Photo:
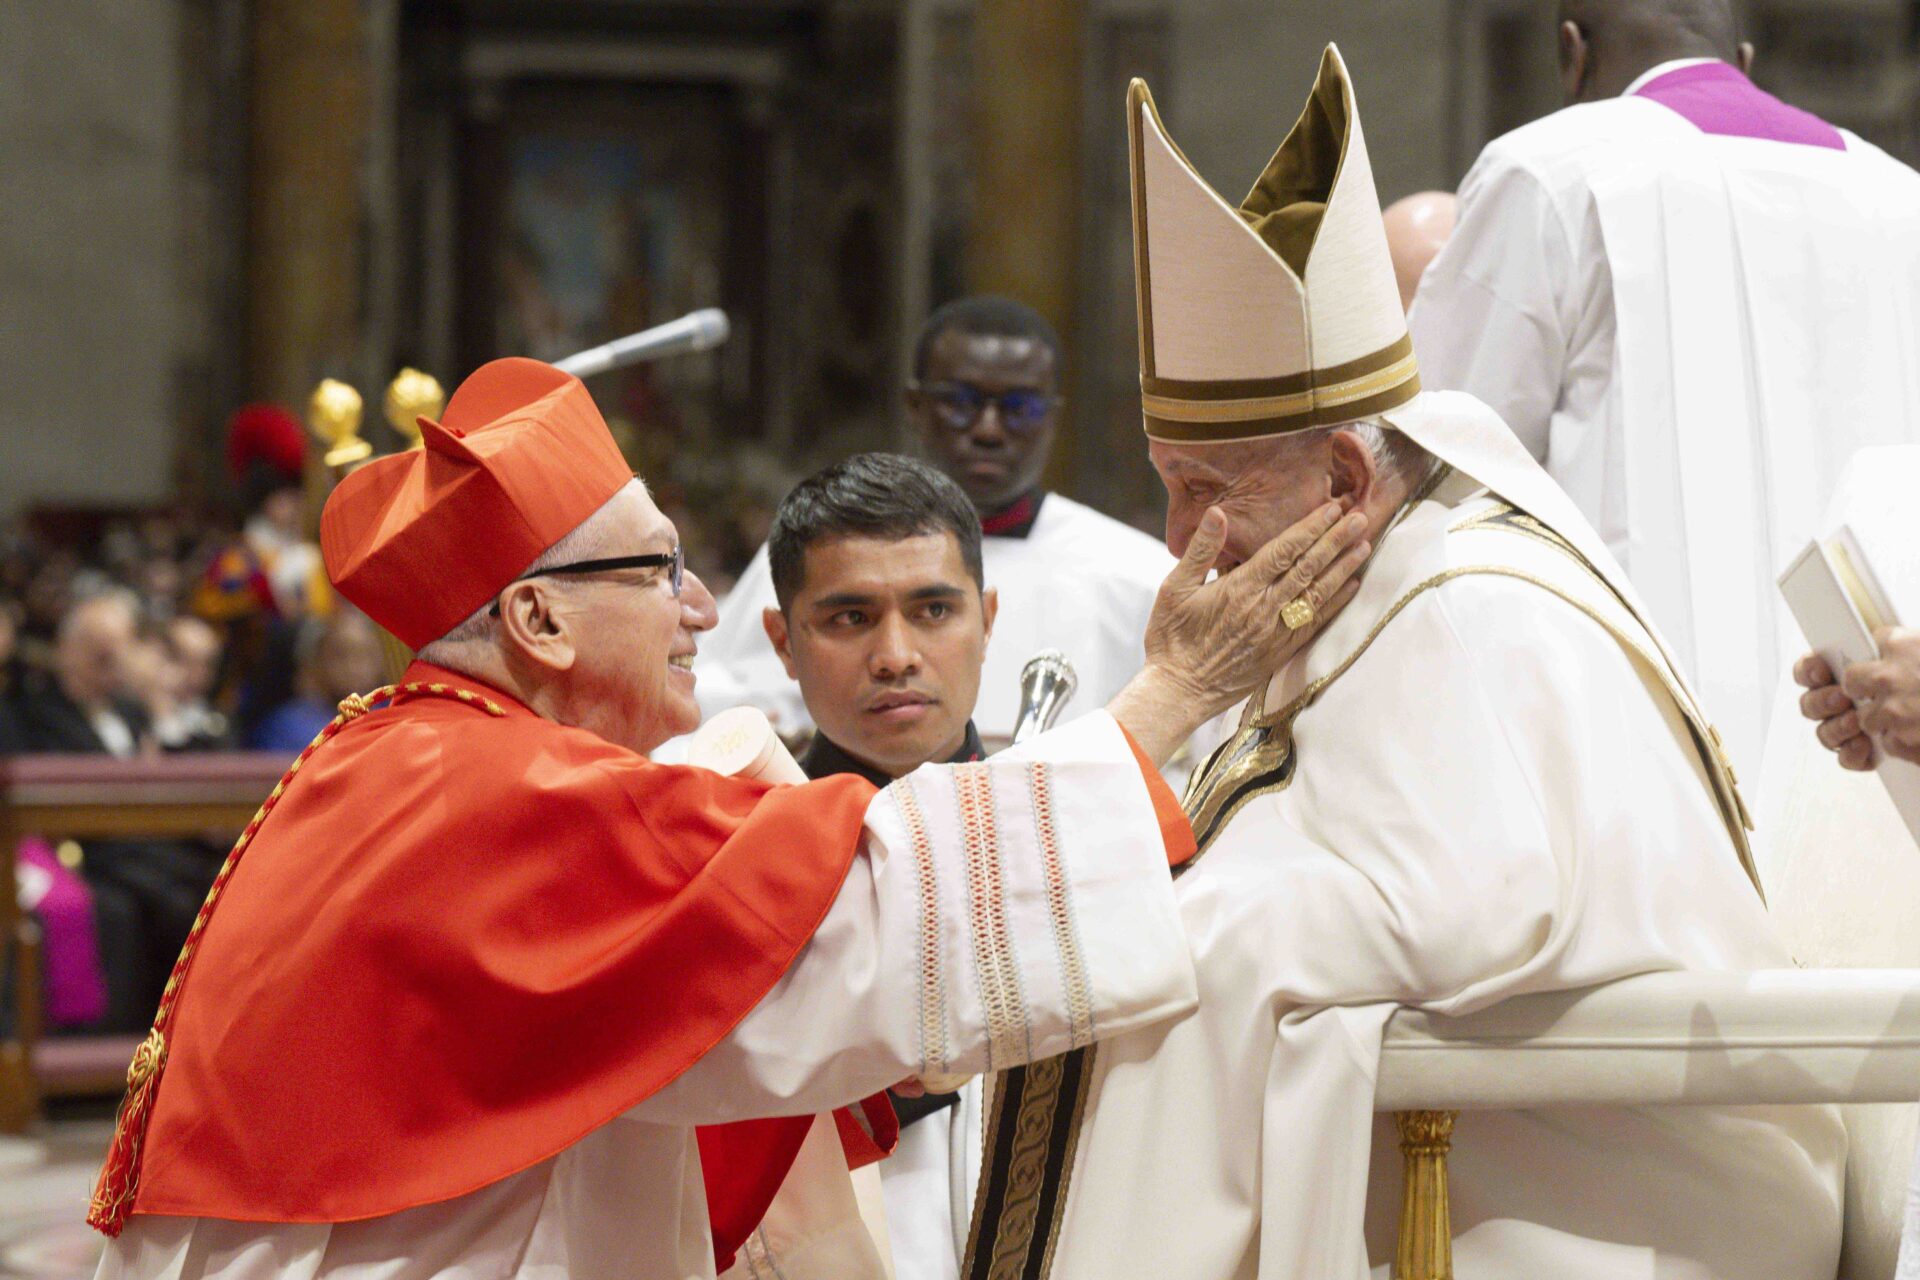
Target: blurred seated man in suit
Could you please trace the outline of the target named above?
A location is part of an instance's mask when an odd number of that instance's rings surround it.
[[[106,592],[80,600],[62,617],[56,637],[53,669],[49,676],[26,682],[15,705],[23,752],[109,754],[122,759],[153,752],[148,717],[136,699],[127,696],[124,679],[127,660],[137,638],[138,613],[133,598],[124,592]]]
[[[165,981],[219,866],[219,855],[195,844],[173,841],[99,841],[86,845],[82,871],[93,893],[101,954],[108,985],[108,1010],[97,1030],[139,1034],[148,1025]],[[17,747],[21,752],[108,755],[123,759],[157,754],[147,711],[126,693],[127,666],[137,639],[138,613],[134,598],[121,591],[83,598],[63,617],[57,633],[52,674],[26,685],[15,705]]]
[[[928,763],[974,762],[985,754],[972,718],[999,601],[983,579],[981,528],[975,510],[956,482],[931,466],[899,455],[872,452],[827,468],[799,484],[780,505],[768,540],[768,557],[777,604],[760,618],[779,661],[798,686],[817,732],[800,762],[811,778],[854,772],[882,787]],[[900,1147],[880,1166],[899,1280],[950,1280],[957,1276],[979,1139],[977,1085],[955,1093],[893,1098],[901,1125]],[[954,1154],[962,1155],[959,1213],[955,1213]]]

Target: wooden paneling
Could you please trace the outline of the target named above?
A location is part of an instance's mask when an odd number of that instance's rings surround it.
[[[245,826],[286,769],[288,758],[279,754],[183,755],[149,761],[83,756],[26,756],[0,761],[0,840],[10,873],[19,839],[31,833],[52,840],[84,838],[172,838],[212,835],[230,839]],[[16,873],[0,894],[0,991],[10,987],[16,1017],[6,1039],[0,1040],[0,1132],[18,1132],[33,1122],[42,1095],[116,1093],[136,1040],[123,1037],[40,1039],[41,982],[37,926],[18,911]]]

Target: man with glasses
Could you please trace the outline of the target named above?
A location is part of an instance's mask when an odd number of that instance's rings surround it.
[[[752,1273],[862,1280],[885,1272],[856,1215],[790,1249],[760,1222],[792,1171],[810,1170],[787,1204],[849,1187],[844,1169],[879,1155],[896,1131],[881,1091],[898,1082],[992,1071],[1191,1011],[1194,978],[1167,871],[1193,850],[1191,829],[1155,769],[1189,733],[1311,638],[1278,622],[1287,607],[1338,612],[1361,550],[1358,527],[1314,517],[1227,579],[1205,581],[1229,525],[1219,514],[1172,576],[1148,634],[1149,665],[1108,708],[1022,746],[1019,759],[928,765],[881,789],[855,774],[789,787],[649,761],[646,752],[698,723],[692,660],[716,604],[682,560],[678,532],[627,467],[583,384],[536,360],[498,360],[475,372],[422,430],[422,449],[373,462],[345,479],[326,504],[320,540],[334,586],[419,655],[397,686],[353,697],[275,789],[220,871],[140,1049],[88,1221],[111,1236],[100,1278],[284,1275],[710,1278],[743,1250]]]
[[[1003,608],[987,652],[975,722],[989,750],[1009,741],[1018,711],[1020,670],[1035,652],[1051,648],[1065,652],[1079,676],[1079,705],[1099,706],[1128,682],[1145,660],[1140,641],[1156,590],[1173,562],[1158,541],[1061,494],[1046,491],[1041,481],[1056,433],[1064,374],[1059,339],[1045,319],[1019,301],[978,295],[949,303],[932,314],[918,336],[905,401],[914,433],[931,462],[957,482],[981,515],[986,582],[998,591]],[[764,547],[738,581],[721,624],[702,644],[700,704],[708,714],[737,704],[759,705],[785,734],[805,733],[813,724],[798,689],[765,639],[763,617],[779,608]]]

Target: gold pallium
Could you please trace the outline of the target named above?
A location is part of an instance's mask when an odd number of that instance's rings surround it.
[[[1517,570],[1506,570],[1504,574],[1542,586],[1589,616],[1609,633],[1658,680],[1686,724],[1742,866],[1764,901],[1765,894],[1748,836],[1756,827],[1740,790],[1737,776],[1717,729],[1711,724],[1694,694],[1679,676],[1664,651],[1651,652],[1596,609],[1553,585]],[[1449,533],[1493,530],[1518,533],[1548,546],[1574,560],[1584,574],[1601,585],[1650,637],[1654,634],[1649,623],[1571,543],[1532,515],[1503,503],[1450,527]]]

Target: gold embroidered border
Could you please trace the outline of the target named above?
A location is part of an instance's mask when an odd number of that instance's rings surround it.
[[[1142,393],[1143,410],[1149,415],[1167,421],[1209,424],[1237,424],[1305,414],[1318,409],[1338,408],[1381,395],[1411,381],[1417,385],[1418,365],[1412,353],[1376,373],[1289,394],[1238,399],[1204,400]]]
[[[965,851],[972,939],[988,1037],[988,1070],[1000,1070],[1031,1058],[1026,1010],[1006,916],[1005,889],[990,765],[975,763],[953,767]]]
[[[902,778],[889,787],[905,823],[911,844],[920,902],[919,944],[921,977],[919,989],[919,1042],[922,1075],[948,1072],[950,1059],[944,971],[941,959],[940,914],[937,869],[933,847],[911,778]]]
[[[1338,365],[1318,367],[1275,377],[1235,379],[1177,379],[1143,375],[1140,380],[1143,395],[1188,403],[1203,402],[1242,402],[1314,394],[1316,388],[1334,388],[1378,375],[1389,368],[1406,364],[1414,355],[1410,335],[1403,333],[1399,339],[1372,353]]]
[[[1651,653],[1592,607],[1550,584],[1515,571],[1510,576],[1522,577],[1553,592],[1603,626],[1656,676],[1686,723],[1741,864],[1764,901],[1765,894],[1748,836],[1755,826],[1739,787],[1739,781],[1720,736],[1646,619],[1581,552],[1557,532],[1533,516],[1504,502],[1452,526],[1448,532],[1505,531],[1534,539],[1571,558],[1580,569],[1611,595],[1643,630],[1656,649]]]
[[[1094,1029],[1092,997],[1056,828],[1051,783],[1051,766],[1038,760],[1028,766],[1028,780],[1037,833],[1047,903],[1060,966],[1068,1016],[1069,1044],[1076,1049],[1092,1042]]]
[[[1183,874],[1246,805],[1263,795],[1286,789],[1293,777],[1291,724],[1243,723],[1239,730],[1190,782],[1183,807],[1194,830],[1198,847],[1197,855],[1175,874]]]
[[[967,1280],[1021,1280],[1029,1274],[1045,1277],[1050,1273],[1095,1070],[1097,1045],[1029,1064],[1003,1077],[986,1129],[988,1148],[961,1275]]]

